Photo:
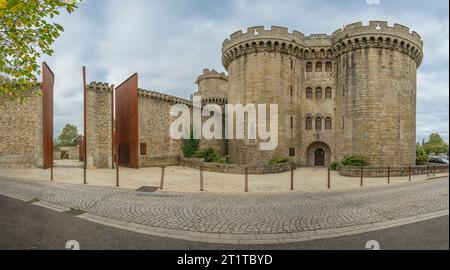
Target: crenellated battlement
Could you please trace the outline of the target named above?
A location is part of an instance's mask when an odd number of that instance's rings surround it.
[[[418,33],[414,31],[410,31],[409,27],[399,24],[395,23],[393,26],[389,26],[387,21],[370,21],[368,25],[365,25],[361,22],[357,22],[347,25],[342,28],[335,31],[332,35],[333,44],[345,39],[352,37],[361,36],[373,36],[377,38],[380,35],[389,35],[396,38],[403,39],[411,43],[417,47],[422,50],[423,44],[422,38]]]
[[[92,81],[87,85],[87,89],[102,91],[106,91],[110,92],[111,90],[111,85],[109,83],[101,82]]]
[[[272,26],[270,30],[266,30],[263,26],[248,27],[245,33],[241,30],[235,32],[227,39],[223,42],[222,51],[222,62],[225,68],[235,59],[247,54],[262,52],[272,52],[288,54],[301,59],[330,58],[348,50],[370,46],[383,47],[400,51],[414,58],[418,65],[420,65],[423,57],[423,43],[419,34],[405,26],[396,23],[390,27],[386,21],[370,21],[368,25],[364,25],[360,22],[351,23],[335,31],[332,35],[322,34],[312,34],[306,37],[303,33],[296,31],[289,32],[287,27]]]
[[[189,106],[193,105],[192,104],[192,101],[178,97],[158,92],[139,88],[138,91],[138,95],[144,97],[151,98],[157,100],[163,101],[176,104],[185,104]]]
[[[245,33],[240,30],[230,35],[230,37],[223,42],[222,51],[222,63],[226,69],[231,61],[243,55],[259,52],[272,52],[290,55],[299,58],[317,58],[330,57],[329,53],[323,53],[320,51],[331,51],[331,36],[324,34],[314,34],[307,36],[300,32],[296,31],[289,32],[287,27],[272,26],[270,30],[264,29],[264,26],[258,26],[254,27],[249,27]]]
[[[203,74],[198,77],[195,83],[197,83],[197,84],[201,81],[207,79],[218,79],[226,81],[228,81],[228,77],[224,72],[220,73],[213,69],[211,70],[210,70],[206,68],[203,70]]]
[[[423,58],[423,42],[419,34],[414,31],[412,33],[408,27],[398,24],[394,24],[394,26],[389,26],[386,21],[370,21],[368,25],[363,25],[363,22],[358,22],[347,25],[333,33],[332,38],[333,46],[333,50],[337,55],[352,50],[369,47],[384,48],[399,51],[413,57],[419,67]]]
[[[138,88],[138,95],[141,96],[154,99],[168,102],[173,103],[179,103],[183,104],[190,105],[193,103],[189,100],[174,96],[154,91]],[[97,82],[93,81],[87,85],[87,89],[99,91],[102,91],[111,92],[111,86],[109,83],[101,82]]]
[[[229,38],[225,39],[222,45],[222,52],[226,51],[227,49],[236,45],[240,43],[245,42],[250,40],[267,39],[276,39],[300,44],[304,38],[304,34],[294,30],[291,34],[286,27],[272,26],[270,30],[266,30],[263,26],[256,26],[254,27],[248,27],[245,33],[241,30],[234,32],[236,33],[231,34]]]

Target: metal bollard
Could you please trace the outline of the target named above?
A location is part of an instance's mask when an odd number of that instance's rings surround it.
[[[116,163],[116,187],[119,187],[119,165],[120,164]]]
[[[331,168],[332,167],[328,166],[328,175],[327,188],[330,189],[331,188],[330,177],[331,172]]]
[[[245,192],[248,192],[248,167],[246,167],[245,170]]]
[[[84,176],[83,180],[83,184],[87,184],[87,182],[86,177],[87,179],[86,174],[86,169],[87,171],[86,166],[84,166],[83,171],[83,178]]]
[[[436,171],[436,167],[434,164],[433,169],[433,178],[435,175]]]
[[[200,191],[203,191],[203,168],[204,167],[200,166]]]
[[[53,167],[52,165],[50,173],[51,175],[50,176],[50,180],[53,181]]]
[[[363,184],[363,167],[361,167],[360,170],[360,185],[362,188]]]
[[[390,184],[390,166],[388,166],[388,184]]]
[[[411,181],[411,165],[408,166],[408,171],[409,181]]]
[[[160,189],[163,189],[164,180],[165,170],[165,166],[162,166],[161,175],[160,185]]]
[[[291,180],[290,184],[291,184],[290,190],[293,191],[294,189],[294,167],[295,166],[291,165],[291,173],[290,182]]]
[[[428,179],[429,175],[429,167],[427,164],[426,169],[426,176]]]

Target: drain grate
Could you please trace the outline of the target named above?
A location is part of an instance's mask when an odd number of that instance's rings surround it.
[[[155,192],[158,188],[159,187],[147,186],[143,186],[137,189],[136,190],[136,191],[141,192]]]

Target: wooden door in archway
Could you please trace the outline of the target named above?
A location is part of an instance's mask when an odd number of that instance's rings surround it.
[[[325,151],[323,149],[319,148],[317,149],[316,149],[314,153],[315,157],[315,166],[325,166]]]

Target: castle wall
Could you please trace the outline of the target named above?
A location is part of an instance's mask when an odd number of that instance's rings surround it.
[[[385,24],[378,22],[373,22],[368,26],[363,27],[359,25],[350,27],[352,34],[347,35],[348,39],[343,41],[338,49],[339,55],[337,59],[338,81],[336,101],[337,105],[337,119],[336,136],[339,141],[337,145],[337,156],[339,160],[349,154],[360,154],[368,157],[370,165],[383,166],[400,166],[415,164],[416,86],[416,71],[421,59],[421,54],[416,54],[421,48],[421,43],[415,34],[407,36],[404,28],[388,28]],[[402,31],[397,35],[391,36],[394,30]],[[382,28],[375,30],[376,25]],[[356,32],[359,36],[351,36]]]
[[[301,81],[302,81],[301,97],[299,117],[300,133],[299,139],[300,147],[297,153],[299,157],[298,163],[302,166],[314,166],[314,149],[321,148],[326,152],[325,159],[325,165],[329,165],[331,161],[336,160],[336,154],[335,146],[336,142],[335,129],[336,124],[335,109],[336,83],[336,68],[335,61],[331,58],[313,58],[302,61]],[[309,130],[306,125],[307,118],[311,119],[311,127]],[[325,68],[327,62],[332,64],[331,70],[327,71]],[[319,118],[321,123],[320,128],[316,128],[316,119]],[[326,124],[327,119],[331,119],[331,127],[329,130]],[[307,71],[307,63],[312,63],[312,70]],[[319,62],[322,66],[321,72],[316,69]],[[308,88],[311,92],[310,97],[307,96]],[[327,90],[332,92],[330,96],[327,95]],[[319,96],[318,92],[322,93]]]
[[[170,116],[169,112],[172,105],[178,103],[189,104],[186,100],[159,93],[143,90],[139,90],[138,102],[139,114],[139,136],[141,147],[145,147],[146,154],[140,153],[140,166],[143,167],[167,165],[176,165],[182,153],[181,148],[182,140],[175,140],[171,138],[169,129],[171,124],[176,118]]]
[[[332,161],[341,161],[345,155],[360,154],[368,157],[370,165],[400,165],[413,164],[415,160],[416,98],[416,70],[420,65],[423,57],[421,37],[415,32],[410,32],[408,27],[397,24],[390,26],[385,21],[372,21],[366,26],[360,22],[351,24],[334,32],[331,36],[323,34],[315,34],[308,36],[296,31],[289,33],[286,27],[272,27],[269,31],[260,26],[248,28],[246,33],[237,31],[224,41],[222,49],[222,62],[229,73],[228,84],[228,103],[274,103],[280,106],[279,116],[280,140],[278,149],[274,151],[258,151],[257,141],[245,140],[228,142],[230,161],[234,163],[264,164],[273,156],[287,156],[285,149],[295,147],[295,157],[289,158],[301,165],[314,166],[314,150],[320,148],[325,151],[325,166]],[[288,119],[294,117],[294,126],[290,136]],[[293,86],[295,94],[290,100],[286,90]],[[321,118],[321,129],[316,128],[316,118]],[[312,120],[311,128],[306,128],[308,117]],[[331,119],[331,127],[326,128],[326,118]],[[331,97],[326,97],[327,87],[331,88]],[[307,88],[311,88],[311,97],[307,98]],[[316,96],[319,86],[321,90],[321,97]],[[295,60],[289,65],[286,58]],[[321,63],[321,68],[317,69],[317,63]]]
[[[87,112],[86,121],[87,131],[86,129],[87,143],[86,147],[87,149],[87,164],[88,168],[112,168],[112,146],[111,123],[111,88],[108,84],[98,83],[95,82],[88,85],[87,90]]]
[[[7,168],[18,168],[43,167],[43,108],[42,97],[36,93],[29,96],[27,102],[22,104],[18,101],[12,101],[0,100],[0,167]]]
[[[267,104],[278,104],[278,147],[272,151],[259,150],[260,141],[251,139],[237,140],[201,140],[200,148],[213,147],[222,154],[228,154],[229,162],[235,164],[266,165],[273,157],[288,157],[291,161],[303,166],[315,166],[315,151],[320,148],[325,152],[324,165],[328,165],[333,161],[340,161],[348,154],[360,154],[368,157],[370,165],[406,165],[415,163],[416,87],[416,71],[422,60],[422,41],[418,34],[401,25],[388,26],[386,22],[374,21],[365,26],[360,23],[354,23],[336,31],[332,35],[318,34],[306,36],[297,31],[289,32],[285,27],[273,27],[269,30],[259,27],[248,28],[246,34],[239,30],[223,42],[222,61],[229,75],[207,70],[197,79],[198,91],[193,96],[202,95],[202,106],[211,103],[222,105],[229,104]],[[174,120],[169,114],[170,107],[178,102],[192,107],[191,101],[147,90],[139,90],[139,136],[141,149],[140,166],[175,165],[182,154],[181,148],[182,140],[170,139],[169,127]],[[111,163],[110,91],[108,86],[98,85],[96,91],[88,91],[88,165],[99,167],[109,167]],[[316,128],[317,118],[321,119],[320,128]],[[307,128],[307,121],[310,117],[311,126]],[[269,118],[266,114],[266,127],[269,123]],[[202,117],[203,123],[210,117]],[[308,87],[312,92],[307,96]],[[327,119],[332,120],[327,126]],[[317,94],[320,87],[321,95]]]
[[[223,73],[219,73],[214,70],[204,69],[203,74],[198,77],[196,82],[198,86],[198,91],[192,95],[195,96],[201,96],[202,100],[202,106],[213,104],[221,106],[222,112],[221,119],[222,117],[222,137],[225,138],[225,113],[224,115],[225,106],[223,106],[227,103],[228,89],[228,77]],[[216,139],[208,140],[201,138],[199,148],[201,149],[210,148],[214,148],[219,154],[224,155],[228,154],[227,144],[227,140],[223,139]],[[202,116],[202,126],[211,116]],[[209,114],[212,115],[212,112]]]
[[[370,164],[383,165],[406,165],[415,163],[415,94],[416,64],[413,59],[399,52],[386,50],[382,48],[369,48],[362,50],[349,52],[340,57],[338,62],[340,66],[338,89],[342,89],[338,98],[340,121],[337,134],[343,143],[338,146],[338,152],[341,159],[344,155],[356,153],[368,157]]]
[[[228,103],[245,105],[250,104],[266,104],[267,115],[266,120],[266,127],[269,127],[269,120],[268,113],[270,104],[278,104],[278,147],[272,151],[261,151],[259,148],[259,139],[253,140],[246,139],[242,140],[229,140],[228,146],[229,159],[231,163],[246,164],[267,164],[272,158],[289,156],[289,148],[295,148],[299,150],[297,118],[297,112],[300,86],[297,74],[301,66],[299,59],[286,54],[274,51],[275,52],[261,52],[250,54],[246,54],[232,61],[228,66],[229,78],[229,82]],[[291,116],[293,125],[291,129]],[[247,127],[247,119],[244,126]],[[245,132],[247,135],[247,130],[245,127]],[[295,157],[290,158],[295,161]]]

